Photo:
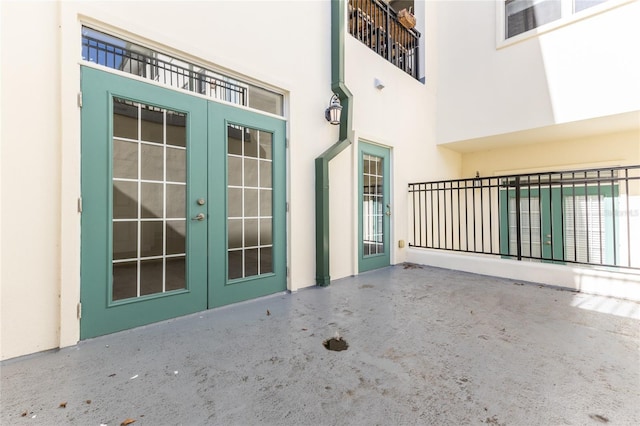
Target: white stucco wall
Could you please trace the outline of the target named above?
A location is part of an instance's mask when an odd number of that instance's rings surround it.
[[[437,33],[439,60],[438,79],[438,143],[444,143],[481,137],[640,110],[640,55],[635,54],[640,48],[640,2],[628,2],[610,0],[602,7],[619,6],[579,20],[560,21],[554,25],[554,29],[513,44],[502,46],[495,40],[498,29],[496,8],[500,2],[488,0],[437,2],[438,29]]]
[[[60,159],[59,68],[57,20],[57,5],[53,3],[36,3],[16,4],[3,2],[1,16],[2,115],[1,139],[2,143],[1,186],[2,203],[1,220],[2,235],[1,298],[0,313],[2,357],[42,350],[57,346],[58,338],[60,279]],[[16,19],[22,13],[28,20]]]

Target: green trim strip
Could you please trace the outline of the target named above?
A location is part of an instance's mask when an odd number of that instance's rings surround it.
[[[346,5],[345,0],[332,0],[331,5],[331,62],[332,90],[339,97],[343,107],[342,118],[340,125],[339,140],[316,159],[315,163],[316,221],[316,284],[320,286],[326,286],[330,285],[329,260],[330,256],[329,229],[329,162],[345,149],[352,143],[351,131],[352,119],[352,110],[351,105],[352,95],[344,83],[345,41],[345,17]]]

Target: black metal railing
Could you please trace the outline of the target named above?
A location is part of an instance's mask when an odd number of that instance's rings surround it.
[[[180,60],[93,30],[85,28],[82,39],[82,55],[83,59],[100,65],[159,82],[166,85],[194,92],[220,100],[246,106],[248,102],[248,85],[243,84],[229,77],[223,76],[206,69],[189,64]]]
[[[640,269],[640,165],[633,166],[499,176],[415,183],[409,183],[409,200],[411,212],[409,246],[414,247],[493,255],[520,260],[529,260],[609,266],[623,268]]]
[[[380,0],[349,0],[348,7],[348,23],[349,33],[357,39],[396,66],[417,79],[419,78],[418,71],[419,39],[421,35],[415,28],[407,29],[399,22],[397,12],[385,2]]]

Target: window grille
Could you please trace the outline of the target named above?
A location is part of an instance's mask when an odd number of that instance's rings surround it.
[[[158,82],[173,87],[204,95],[215,99],[253,108],[278,115],[283,115],[283,96],[273,92],[176,58],[95,30],[83,26],[82,33],[82,59],[109,68],[114,69]]]

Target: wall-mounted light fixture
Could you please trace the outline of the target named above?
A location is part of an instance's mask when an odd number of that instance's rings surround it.
[[[338,97],[336,94],[333,94],[330,100],[330,105],[325,111],[325,116],[326,120],[330,122],[333,125],[339,125],[340,123],[342,106]]]

